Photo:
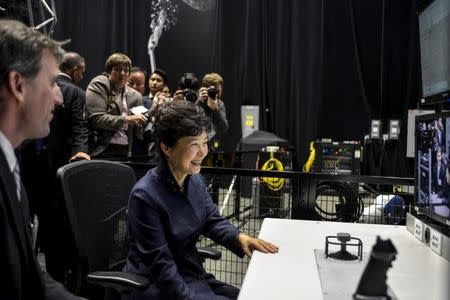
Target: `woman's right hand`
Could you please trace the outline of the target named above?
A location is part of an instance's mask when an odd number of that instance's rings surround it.
[[[279,249],[279,247],[271,243],[264,240],[258,238],[254,238],[245,234],[240,233],[237,238],[238,241],[244,253],[249,257],[253,256],[252,255],[253,250],[256,250],[263,253],[277,253]]]

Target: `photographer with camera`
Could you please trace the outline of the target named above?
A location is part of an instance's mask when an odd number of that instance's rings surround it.
[[[175,100],[186,100],[194,103],[196,102],[198,98],[198,94],[199,82],[194,73],[185,73],[180,80],[180,82],[179,89],[174,93],[173,98]]]
[[[214,148],[216,149],[220,147],[219,139],[229,128],[224,102],[221,100],[223,88],[223,78],[218,73],[209,73],[204,76],[202,80],[202,86],[199,91],[199,98],[196,103],[203,108],[207,116],[211,118],[213,126],[213,131],[210,139]]]
[[[223,87],[223,79],[218,73],[210,73],[205,75],[202,80],[202,86],[198,91],[199,82],[193,73],[185,73],[180,81],[179,89],[173,94],[173,100],[185,100],[193,102],[202,107],[205,113],[211,120],[213,125],[213,129],[209,135],[209,140],[214,149],[218,149],[220,147],[219,140],[222,135],[227,131],[229,127],[227,118],[225,105],[221,99]]]
[[[132,88],[126,86],[131,69],[131,61],[129,57],[121,53],[114,53],[107,60],[105,66],[106,72],[92,79],[86,91],[86,105],[87,115],[91,131],[91,156],[97,158],[103,158],[126,157],[131,154],[133,139],[136,134],[147,122],[147,117],[142,114],[134,114],[130,111],[135,107],[143,105],[141,94]]]
[[[162,70],[157,68],[152,73],[148,81],[149,95],[143,97],[144,106],[152,111],[156,108],[157,105],[164,102],[165,98],[161,98],[164,96],[169,97],[163,93],[164,88],[168,83],[168,78],[166,72]]]
[[[168,90],[168,78],[166,72],[160,69],[155,69],[149,79],[148,84],[150,92],[148,96],[143,96],[144,107],[149,110],[144,114],[148,120],[143,129],[143,141],[137,140],[139,145],[134,148],[137,150],[133,152],[133,155],[147,155],[156,159],[158,159],[155,150],[155,146],[152,135],[152,130],[154,123],[154,114],[157,110],[158,106],[164,103],[171,101],[170,94]]]

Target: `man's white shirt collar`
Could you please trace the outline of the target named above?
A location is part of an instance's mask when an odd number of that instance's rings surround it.
[[[15,167],[17,163],[17,159],[15,153],[14,154],[14,149],[11,143],[3,133],[4,132],[0,131],[0,148],[4,154],[8,163],[11,172],[13,172]]]

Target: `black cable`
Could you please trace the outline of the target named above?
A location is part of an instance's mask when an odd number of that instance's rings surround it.
[[[316,198],[315,205],[316,213],[320,219],[327,221],[359,222],[358,221],[364,209],[362,198],[354,187],[348,183],[344,182],[322,181],[318,181],[316,188]],[[318,197],[322,197],[325,195],[330,195],[339,197],[339,201],[336,205],[335,212],[329,211],[320,206],[317,201]]]

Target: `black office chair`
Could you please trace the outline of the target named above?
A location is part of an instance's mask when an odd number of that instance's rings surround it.
[[[121,272],[128,251],[126,217],[125,213],[130,193],[136,181],[135,173],[131,167],[116,162],[97,160],[75,162],[60,168],[56,174],[60,182],[75,243],[77,248],[76,271],[73,275],[75,284],[75,293],[93,299],[114,299],[118,294],[112,290],[122,293],[135,289],[144,290],[150,285],[148,279],[140,275]],[[199,248],[200,255],[217,260],[221,255],[220,251],[210,248]],[[110,289],[105,290],[89,283],[98,284]]]

